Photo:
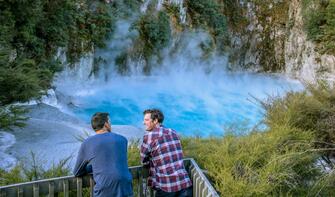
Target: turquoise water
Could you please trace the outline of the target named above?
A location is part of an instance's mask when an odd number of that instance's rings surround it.
[[[255,74],[215,74],[209,75],[203,74],[179,73],[172,76],[163,76],[147,77],[143,76],[135,77],[117,77],[94,89],[86,92],[81,90],[80,94],[76,95],[77,107],[73,111],[76,115],[89,123],[91,115],[98,111],[110,112],[112,124],[123,125],[133,125],[142,128],[143,110],[154,107],[162,110],[165,115],[164,125],[173,128],[183,135],[190,136],[220,136],[227,132],[227,128],[234,127],[242,128],[243,132],[248,132],[255,126],[260,124],[264,116],[264,112],[256,98],[260,100],[265,100],[271,96],[282,96],[288,91],[297,91],[302,90],[301,84],[297,82],[283,77]]]

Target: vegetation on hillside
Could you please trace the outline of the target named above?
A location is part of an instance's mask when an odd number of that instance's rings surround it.
[[[139,32],[139,38],[143,44],[142,52],[147,63],[144,69],[144,73],[150,73],[150,58],[154,55],[159,57],[160,53],[159,52],[169,44],[171,37],[170,19],[166,12],[162,11],[150,13],[144,15],[134,24],[134,28]]]
[[[15,118],[7,118],[6,114],[16,114],[15,110],[7,105],[17,102],[25,102],[33,98],[38,98],[50,87],[54,74],[62,69],[62,62],[57,56],[57,52],[61,50],[65,50],[68,63],[74,63],[84,54],[90,51],[95,47],[103,47],[105,40],[113,30],[113,19],[110,5],[101,0],[90,1],[82,0],[62,0],[56,1],[34,0],[21,1],[17,0],[11,0],[9,1],[1,1],[0,8],[0,128],[8,127],[12,123],[16,123]]]
[[[305,28],[308,34],[308,38],[316,42],[318,51],[323,54],[335,55],[335,0],[325,0],[321,1],[317,0],[303,0],[303,12],[304,22]]]
[[[170,17],[166,11],[162,10],[158,11],[154,6],[155,1],[149,4],[146,13],[136,13],[140,16],[132,24],[129,31],[134,31],[138,34],[132,38],[133,42],[131,47],[129,47],[123,51],[116,57],[115,61],[116,67],[119,73],[123,75],[130,74],[129,62],[143,62],[142,72],[148,75],[153,67],[159,65],[163,57],[161,53],[164,48],[168,47],[171,42],[172,35],[171,31],[170,22]]]
[[[131,30],[136,30],[138,33],[138,37],[133,38],[133,42],[131,47],[124,51],[115,59],[115,63],[119,72],[124,75],[130,73],[129,62],[134,61],[144,61],[143,72],[146,74],[150,74],[152,67],[160,65],[163,58],[162,53],[163,49],[167,48],[173,42],[171,42],[173,34],[177,37],[182,35],[177,33],[179,33],[199,28],[203,28],[207,30],[212,37],[211,46],[209,48],[204,44],[200,45],[206,55],[215,48],[220,50],[221,52],[229,46],[229,38],[226,18],[220,11],[220,5],[214,0],[207,0],[203,1],[185,1],[185,9],[187,9],[187,20],[186,24],[182,24],[180,18],[180,7],[173,3],[163,3],[162,8],[158,10],[156,9],[157,1],[152,1],[147,5],[146,12],[142,13],[135,13],[140,17],[133,24]],[[174,54],[180,46],[178,43],[174,43],[173,48],[169,52],[169,54]]]
[[[216,0],[220,6],[220,12],[222,12],[227,19],[226,19],[229,30],[235,33],[242,33],[242,32],[247,30],[247,27],[249,23],[249,20],[247,16],[247,10],[239,1],[233,0]]]
[[[191,24],[195,27],[202,27],[209,30],[215,41],[215,42],[219,49],[223,50],[225,46],[229,46],[229,37],[227,23],[227,19],[222,13],[221,9],[222,5],[215,0],[186,0],[185,3],[188,10],[188,15],[190,16]]]

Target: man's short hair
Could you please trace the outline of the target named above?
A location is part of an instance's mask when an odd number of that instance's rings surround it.
[[[91,119],[91,125],[92,127],[95,131],[100,130],[103,128],[105,123],[109,121],[109,113],[103,112],[98,112],[94,114]]]
[[[147,109],[143,111],[143,115],[150,113],[151,115],[151,119],[153,120],[157,119],[159,123],[163,123],[164,119],[164,116],[162,112],[158,109]]]

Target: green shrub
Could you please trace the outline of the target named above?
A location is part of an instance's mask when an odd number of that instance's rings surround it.
[[[38,98],[41,94],[42,91],[50,87],[51,80],[52,74],[50,70],[46,68],[40,68],[36,64],[32,59],[21,59],[23,60],[18,60],[7,66],[0,67],[0,105],[7,105],[17,101],[21,102],[25,102],[33,98]]]
[[[307,85],[307,91],[299,93],[290,93],[284,98],[273,101],[271,106],[267,109],[267,124],[271,126],[274,125],[283,125],[283,124],[306,131],[312,132],[315,136],[314,143],[315,148],[323,149],[322,155],[322,159],[327,163],[330,168],[334,168],[335,164],[330,160],[335,154],[335,102],[335,89],[325,83],[321,82],[317,85]]]
[[[224,46],[229,44],[227,22],[226,17],[222,14],[221,9],[221,5],[216,2],[217,1],[211,0],[186,0],[185,3],[188,10],[188,14],[189,14],[191,19],[191,23],[196,27],[204,27],[209,28],[210,32],[214,38],[219,48],[223,49]]]
[[[113,14],[115,16],[119,18],[127,18],[131,17],[135,15],[138,15],[140,11],[140,7],[142,2],[141,0],[113,0],[111,3],[114,11]]]
[[[161,50],[168,46],[170,44],[171,36],[170,19],[166,12],[162,11],[156,11],[151,9],[152,3],[151,3],[146,14],[141,16],[136,22],[134,22],[131,28],[137,30],[139,33],[139,37],[135,40],[133,50],[133,54],[127,54],[123,53],[117,57],[117,65],[119,70],[122,74],[126,74],[129,70],[125,63],[128,55],[133,56],[139,60],[143,57],[145,61],[145,64],[143,68],[143,73],[148,75],[151,71],[153,58],[157,58],[159,62],[162,59],[161,54]]]
[[[130,141],[128,145],[128,166],[134,166],[141,165],[140,158],[140,152],[139,148],[141,143],[139,140],[132,140],[134,141]]]
[[[1,169],[0,170],[0,186],[3,185],[7,185],[17,183],[37,180],[56,177],[65,176],[70,175],[71,170],[68,165],[69,161],[72,157],[68,157],[64,159],[59,161],[58,163],[54,163],[51,167],[47,169],[42,165],[45,163],[32,152],[31,153],[31,157],[29,162],[24,163],[20,163],[14,167],[14,168],[9,171],[5,171]]]
[[[313,151],[312,142],[313,134],[288,127],[283,126],[281,127],[272,128],[268,131],[264,132],[254,132],[249,135],[241,137],[230,135],[222,138],[204,139],[199,138],[183,140],[183,148],[186,156],[193,157],[204,169],[208,170],[209,176],[217,190],[222,194],[230,196],[265,196],[292,195],[307,195],[312,189],[321,175],[321,170],[313,165],[319,155]]]
[[[227,24],[229,25],[229,29],[235,32],[240,33],[245,30],[246,30],[247,26],[249,23],[247,16],[247,8],[246,10],[244,5],[243,7],[240,2],[235,0],[216,0],[221,6],[222,4],[222,9],[219,10],[227,17]]]
[[[82,55],[90,51],[95,47],[105,47],[105,42],[109,37],[115,27],[115,22],[113,16],[112,8],[106,4],[99,1],[94,1],[90,3],[89,2],[82,4],[82,6],[75,10],[72,11],[76,13],[71,13],[73,24],[69,28],[68,34],[71,35],[68,41],[66,46],[68,50],[67,53],[68,62],[73,63],[77,62]]]
[[[22,175],[22,168],[18,165],[9,171],[8,172],[2,169],[0,169],[0,186],[12,184],[17,183],[24,182],[25,180],[25,179]]]
[[[129,69],[127,62],[128,57],[128,53],[126,52],[127,51],[123,52],[115,58],[115,64],[119,73],[123,75],[128,74],[130,70]]]
[[[136,22],[134,27],[138,30],[141,41],[145,42],[144,43],[144,47],[143,50],[144,56],[148,59],[153,55],[158,53],[158,52],[169,44],[171,37],[171,33],[169,17],[164,11],[160,11],[157,13],[151,13],[149,12],[148,14],[144,15]]]
[[[25,121],[28,119],[24,116],[27,111],[24,107],[17,106],[13,105],[8,105],[6,106],[0,106],[0,128],[10,130],[12,126],[22,127],[25,126]]]

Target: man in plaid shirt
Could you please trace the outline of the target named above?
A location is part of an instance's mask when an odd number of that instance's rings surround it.
[[[144,124],[147,131],[143,138],[143,142],[141,146],[141,160],[144,166],[149,166],[149,174],[148,185],[156,190],[156,197],[166,196],[181,197],[185,197],[192,196],[192,184],[183,163],[183,153],[179,137],[173,129],[166,128],[162,125],[164,118],[163,113],[157,109],[148,109],[143,112],[144,116]]]

